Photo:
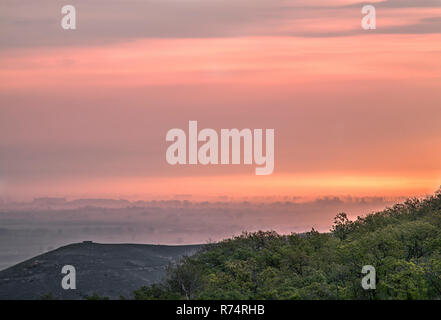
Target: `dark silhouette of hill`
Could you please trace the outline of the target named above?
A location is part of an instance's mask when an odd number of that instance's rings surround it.
[[[164,277],[166,269],[170,262],[174,262],[183,256],[193,254],[202,246],[198,245],[175,246],[132,244],[101,244],[89,242],[84,242],[65,246],[35,257],[11,267],[0,272],[0,299],[40,299],[44,296],[50,296],[56,299],[83,299],[91,295],[105,296],[111,299],[119,299],[121,295],[127,298],[131,297],[134,290],[143,285],[150,285],[159,281]],[[77,288],[73,290],[64,290],[61,286],[61,281],[64,276],[61,272],[63,265],[73,265],[76,269],[76,280]]]

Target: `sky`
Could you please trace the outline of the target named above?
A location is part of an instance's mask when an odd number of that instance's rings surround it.
[[[396,197],[432,194],[441,184],[441,2],[433,0],[401,0],[371,1],[377,12],[377,30],[362,30],[361,25],[363,3],[350,0],[227,0],[102,0],[48,1],[2,0],[0,6],[0,200],[21,200],[44,196],[150,199],[185,198],[202,200],[301,197],[308,199],[333,195]],[[273,175],[255,176],[254,165],[170,166],[165,157],[169,143],[164,139],[168,130],[174,128],[188,129],[188,120],[197,120],[200,128],[275,129],[275,166]],[[61,25],[61,6],[74,4],[77,11],[77,30],[62,30]]]

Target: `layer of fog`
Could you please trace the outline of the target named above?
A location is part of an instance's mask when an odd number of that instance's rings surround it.
[[[394,203],[398,199],[370,198],[348,198],[328,197],[307,202],[283,201],[266,203],[238,202],[192,202],[184,200],[130,202],[126,200],[88,199],[70,201],[48,198],[35,200],[29,203],[0,203],[0,270],[31,257],[70,243],[88,240],[97,242],[112,243],[186,244],[205,243],[211,241],[217,241],[240,234],[245,231],[272,230],[285,234],[306,232],[314,228],[322,232],[328,231],[332,225],[333,217],[340,212],[346,212],[351,218],[381,209]]]

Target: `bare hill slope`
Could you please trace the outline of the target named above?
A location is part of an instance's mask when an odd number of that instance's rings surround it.
[[[40,299],[45,295],[49,294],[58,299],[80,299],[96,294],[114,299],[119,299],[121,295],[130,298],[134,289],[160,281],[165,273],[165,269],[170,262],[177,261],[181,256],[194,254],[201,245],[172,246],[158,245],[126,244],[103,244],[84,242],[65,246],[38,256],[18,264],[0,272],[0,299]],[[77,290],[64,290],[61,286],[61,281],[63,277],[61,270],[64,265],[73,265],[76,270]]]

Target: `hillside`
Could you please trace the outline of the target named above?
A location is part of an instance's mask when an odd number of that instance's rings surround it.
[[[439,190],[435,195],[422,200],[411,199],[380,212],[369,214],[351,222],[343,212],[335,217],[334,225],[330,233],[320,233],[314,230],[304,234],[279,235],[273,232],[246,233],[240,236],[207,246],[191,257],[184,259],[169,272],[167,277],[160,285],[146,286],[136,291],[136,299],[437,299],[441,299],[441,193]],[[365,264],[376,267],[376,290],[365,290],[361,288],[362,268]]]
[[[113,299],[119,299],[121,295],[130,298],[134,289],[142,285],[149,285],[158,281],[164,277],[166,267],[172,262],[184,255],[191,254],[197,251],[200,246],[196,245],[179,246],[125,244],[103,244],[84,242],[65,246],[25,261],[0,272],[0,299],[40,299],[44,296],[59,299],[82,299],[95,294]],[[77,276],[77,290],[62,290],[61,285],[62,274],[61,270],[64,265],[75,265]]]

